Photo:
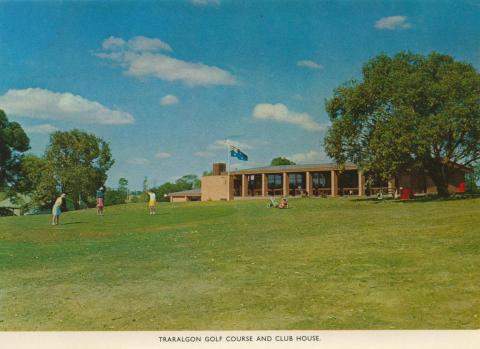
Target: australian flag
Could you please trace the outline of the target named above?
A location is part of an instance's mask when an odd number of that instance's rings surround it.
[[[232,146],[232,150],[231,148],[230,153],[231,157],[235,157],[239,160],[246,161],[248,161],[248,156],[239,149],[237,148],[233,148]]]

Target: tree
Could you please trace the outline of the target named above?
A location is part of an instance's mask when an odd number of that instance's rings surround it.
[[[92,134],[75,129],[67,132],[55,131],[50,137],[50,142],[43,158],[30,157],[24,167],[31,184],[35,182],[34,196],[38,202],[44,205],[48,204],[61,192],[67,193],[72,202],[75,209],[80,208],[82,202],[88,201],[94,194],[96,189],[104,184],[107,178],[107,171],[114,164],[108,143]]]
[[[124,178],[120,178],[118,184],[118,189],[108,188],[107,189],[105,193],[105,204],[108,205],[112,205],[125,204],[127,200],[128,194],[128,180]]]
[[[363,82],[352,81],[336,89],[333,97],[326,101],[326,110],[333,124],[325,137],[325,147],[327,154],[341,164],[351,160],[365,170],[379,173],[385,180],[401,171],[418,171],[428,174],[436,185],[440,196],[448,196],[448,179],[456,164],[469,165],[480,158],[480,76],[471,65],[455,61],[452,57],[436,53],[425,56],[409,53],[400,53],[391,58],[383,54],[372,59],[364,65],[362,72]]]
[[[193,175],[189,174],[190,175],[185,175],[178,179],[173,183],[167,182],[163,184],[156,188],[152,189],[155,193],[158,201],[165,201],[169,200],[164,195],[170,193],[194,189],[200,187],[200,181],[197,175]]]
[[[128,180],[122,177],[122,178],[119,179],[118,186],[118,191],[119,191],[124,194],[125,198],[125,202],[126,201],[128,194]]]
[[[51,165],[50,167],[45,159],[32,154],[28,154],[23,158],[21,169],[22,179],[19,183],[20,191],[31,195],[32,200],[31,205],[42,207],[50,207],[58,196],[58,192],[57,183]]]
[[[188,190],[201,187],[200,186],[200,181],[197,175],[192,174],[188,174],[183,176],[176,181],[176,184],[185,189],[180,189],[183,190]]]
[[[271,166],[292,165],[296,165],[294,164],[296,163],[286,158],[282,157],[277,157],[271,160]]]
[[[3,110],[0,110],[0,190],[11,192],[11,195],[17,189],[16,186],[21,179],[21,165],[23,157],[23,153],[29,149],[29,139],[19,123],[15,122],[10,122]]]

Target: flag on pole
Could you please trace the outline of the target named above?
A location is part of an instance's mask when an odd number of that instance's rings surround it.
[[[248,156],[239,149],[232,146],[231,147],[230,153],[231,157],[235,157],[240,160],[243,161],[248,161]]]

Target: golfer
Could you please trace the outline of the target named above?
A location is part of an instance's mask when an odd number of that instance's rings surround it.
[[[64,194],[63,192],[56,200],[53,206],[52,211],[52,225],[58,225],[59,223],[59,218],[61,214],[61,208],[63,201],[63,200],[66,196],[65,192]]]
[[[100,187],[96,192],[96,199],[97,215],[103,215],[104,205],[104,187]]]
[[[156,195],[154,192],[150,191],[148,192],[149,198],[149,204],[148,202],[149,211],[150,215],[152,215],[156,214]]]

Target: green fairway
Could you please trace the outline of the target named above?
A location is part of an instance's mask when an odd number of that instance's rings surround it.
[[[145,204],[131,204],[106,208],[106,216],[98,217],[93,209],[62,214],[59,226],[51,227],[49,215],[0,218],[0,330],[157,330],[336,329],[471,329],[480,327],[480,199],[419,202],[372,201],[341,199],[299,199],[290,201],[289,210],[266,209],[266,200],[167,204],[159,204],[157,216],[148,216]]]

